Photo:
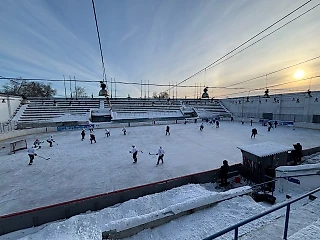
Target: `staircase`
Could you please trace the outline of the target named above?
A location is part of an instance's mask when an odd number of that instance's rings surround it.
[[[310,225],[302,229],[296,233],[289,237],[289,240],[300,240],[304,239],[309,240],[319,240],[320,226],[320,217],[317,221]]]
[[[320,206],[320,202],[319,197],[313,201],[308,202],[302,206],[291,207],[296,209],[290,211],[289,225],[288,232],[288,239],[292,240],[311,239],[320,239],[320,231],[316,234],[319,234],[314,238],[301,238],[302,234],[306,234],[312,229],[313,231],[320,228],[319,222]],[[283,239],[285,216],[285,207],[272,214],[281,215],[274,220],[253,231],[243,235],[238,238],[244,240],[268,240]]]

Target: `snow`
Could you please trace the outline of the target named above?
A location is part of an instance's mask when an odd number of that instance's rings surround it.
[[[293,149],[291,148],[293,147],[287,147],[275,142],[269,142],[271,141],[266,142],[238,147],[240,149],[247,152],[255,155],[261,157],[267,156],[279,153],[286,152]]]
[[[314,224],[310,225],[299,231],[290,237],[289,236],[289,240],[319,240],[320,234],[320,219],[318,219]]]
[[[172,111],[145,111],[141,110],[139,113],[139,111],[127,112],[114,111],[112,112],[112,116],[113,120],[128,119],[150,118],[148,119],[156,118],[177,117],[181,117],[183,116],[180,110]]]
[[[269,141],[290,146],[296,142],[301,142],[304,148],[316,147],[320,139],[319,131],[281,127],[268,132],[266,128],[259,125],[255,126],[260,133],[264,132],[263,136],[259,136],[255,139],[251,139],[251,126],[237,123],[221,122],[219,130],[206,124],[203,132],[199,131],[200,124],[171,124],[171,136],[165,136],[165,126],[158,125],[127,128],[128,135],[124,136],[119,128],[109,128],[112,136],[106,139],[103,129],[94,130],[97,140],[97,144],[89,144],[87,132],[85,141],[81,141],[80,131],[57,132],[52,135],[57,143],[51,149],[45,142],[41,149],[37,151],[40,156],[51,157],[48,161],[37,158],[32,166],[28,166],[29,161],[26,151],[20,151],[12,155],[7,155],[9,143],[15,139],[0,142],[1,146],[7,147],[0,149],[0,159],[2,163],[0,167],[1,182],[0,211],[1,215],[116,190],[130,187],[220,167],[223,159],[227,159],[231,165],[242,161],[241,152],[236,148],[241,144],[263,143]],[[89,214],[78,215],[66,220],[53,223],[0,236],[0,240],[9,239],[31,239],[35,240],[56,239],[101,239],[101,232],[106,230],[110,224],[118,222],[124,225],[125,219],[133,219],[141,221],[146,218],[165,209],[175,211],[194,206],[199,203],[206,203],[208,199],[220,196],[210,188],[203,185],[190,184],[182,187],[132,200]],[[249,196],[242,196],[218,203],[216,206],[178,219],[157,228],[145,230],[129,239],[200,239],[233,224],[263,211],[270,206],[255,203]],[[241,234],[255,229],[280,215],[275,213],[245,226],[239,229]],[[146,153],[156,151],[161,145],[166,152],[163,165],[156,166],[156,156],[151,156]],[[145,154],[138,153],[138,164],[132,164],[132,156],[128,153],[132,144],[143,150]],[[37,138],[44,141],[51,133],[26,136],[29,144]],[[301,190],[294,191],[290,196],[295,196]],[[230,239],[231,233],[221,239]],[[284,201],[285,197],[276,197]],[[319,159],[318,155],[314,157]]]
[[[206,196],[202,195],[196,197],[173,205],[170,205],[160,210],[156,211],[136,217],[127,218],[123,218],[119,220],[111,222],[106,225],[106,231],[116,229],[117,231],[121,231],[130,228],[150,222],[164,217],[170,215],[174,215],[186,211],[206,205],[210,204],[240,195],[248,194],[252,189],[248,186],[239,188],[220,193],[214,192]]]
[[[135,199],[92,213],[79,215],[63,221],[56,222],[32,229],[34,233],[26,236],[23,230],[0,237],[1,240],[8,239],[21,239],[25,240],[29,239],[36,240],[71,239],[86,239],[90,240],[101,239],[101,233],[106,230],[115,223],[120,222],[124,224],[133,219],[141,223],[148,215],[179,206],[189,205],[191,202],[198,203],[199,197],[203,199],[212,197],[221,193],[212,192],[200,185],[190,184],[181,187],[156,194],[150,195]],[[172,235],[176,239],[198,239],[203,238],[216,231],[224,228],[255,214],[258,214],[264,207],[259,204],[254,202],[249,196],[237,197],[230,200],[219,203],[215,206],[178,219],[152,230],[148,229],[141,232],[129,239],[172,239]],[[259,223],[244,226],[242,230],[247,231],[260,225]],[[224,193],[224,195],[232,194],[236,194],[235,189],[230,193]]]
[[[317,169],[319,172],[320,168],[320,163],[316,164],[308,164],[293,166],[281,166],[276,168],[276,171],[286,172],[289,171],[287,172],[297,171],[314,170],[316,171]]]
[[[0,236],[0,240],[13,240],[17,239],[26,240],[49,240],[62,239],[67,240],[71,239],[94,240],[101,239],[101,233],[109,229],[117,228],[117,230],[128,228],[152,219],[151,217],[162,212],[168,212],[174,209],[187,209],[186,206],[193,207],[209,202],[203,199],[214,199],[214,196],[224,195],[226,196],[247,191],[248,189],[244,188],[223,193],[218,193],[208,189],[215,189],[209,186],[214,184],[207,184],[203,185],[195,184],[190,184],[159,193],[145,196],[106,208],[97,212],[92,212],[72,217],[69,219],[44,225],[39,227],[22,230],[12,233]],[[201,239],[243,220],[267,210],[269,206],[256,203],[250,196],[244,195],[220,202],[214,206],[177,219],[153,229],[146,229],[127,239],[133,240],[148,239],[158,240],[163,239],[188,239],[192,240]],[[240,239],[251,239],[246,234],[254,233],[266,225],[270,224],[270,227],[280,228],[281,232],[276,234],[281,237],[283,229],[284,208],[266,216],[239,228],[239,236],[246,236]],[[302,207],[299,205],[292,205],[292,209],[290,221],[293,222],[294,212]],[[268,236],[272,236],[272,232],[259,235],[259,239],[276,239]],[[317,204],[308,204],[304,204],[306,209],[313,211],[312,209],[319,209]],[[234,232],[231,232],[218,239],[230,239]],[[282,224],[274,226],[273,221],[279,220]],[[304,215],[299,212],[295,215],[304,216],[309,213],[306,210]],[[298,192],[293,192],[293,196],[298,195]]]

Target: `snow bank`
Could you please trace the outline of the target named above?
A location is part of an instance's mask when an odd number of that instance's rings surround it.
[[[130,228],[131,228],[153,221],[163,218],[170,215],[173,215],[197,208],[217,202],[219,202],[237,196],[246,194],[251,192],[251,187],[247,186],[234,189],[224,192],[212,192],[212,194],[205,196],[201,196],[186,200],[186,201],[171,205],[163,209],[146,214],[129,218],[124,218],[119,220],[113,221],[106,225],[106,231],[114,230],[115,228],[118,232]]]
[[[100,211],[76,216],[66,220],[52,223],[34,228],[27,229],[0,236],[0,240],[11,240],[15,239],[32,240],[78,239],[89,240],[100,240],[102,231],[106,230],[106,226],[111,226],[111,222],[114,227],[116,222],[131,222],[125,219],[135,219],[144,218],[149,220],[153,213],[159,213],[167,211],[177,211],[186,209],[186,206],[194,207],[212,200],[217,200],[241,194],[251,190],[248,187],[244,188],[231,190],[223,193],[218,193],[208,190],[204,187],[198,184],[190,184],[159,193],[145,196],[137,199],[133,199],[123,203],[104,209]],[[231,225],[243,219],[263,211],[264,207],[254,202],[251,197],[247,196],[237,197],[220,203],[216,206],[205,211],[199,211],[187,217],[180,218],[157,228],[161,233],[165,229],[166,236],[156,233],[151,239],[170,239],[170,237],[177,235],[176,239],[199,239],[208,235],[208,231],[213,232]],[[150,239],[150,228],[134,236],[138,239]],[[182,222],[182,226],[177,226],[177,222]],[[183,229],[188,232],[181,231]],[[256,226],[257,224],[251,225]]]
[[[320,163],[316,164],[308,164],[304,165],[290,166],[281,166],[276,168],[276,171],[283,172],[293,172],[297,171],[314,170],[320,170]]]

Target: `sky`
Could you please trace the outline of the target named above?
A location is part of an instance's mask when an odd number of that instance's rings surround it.
[[[116,87],[109,84],[111,78],[119,82],[161,84],[175,84],[180,82],[209,65],[307,1],[308,0],[259,0],[255,1],[245,0],[222,1],[216,0],[163,0],[159,1],[143,0],[129,1],[94,0],[99,28],[108,84],[108,90],[118,97],[141,97],[141,89],[139,85],[126,85],[118,83]],[[52,79],[75,78],[79,80],[89,80],[93,82],[77,82],[77,86],[84,87],[89,95],[98,95],[99,83],[103,76],[99,47],[91,0],[86,0],[1,0],[0,5],[0,77]],[[261,94],[267,86],[271,93],[281,93],[295,91],[320,90],[320,77],[308,79],[319,75],[320,58],[273,74],[268,73],[320,56],[318,45],[320,41],[320,7],[317,7],[301,17],[230,59],[190,79],[181,85],[191,87],[180,87],[170,92],[170,98],[178,94],[178,97],[196,97],[201,95],[204,86],[209,86],[209,96],[220,98]],[[319,3],[319,0],[313,0],[297,11],[255,39],[261,38]],[[153,92],[167,91],[168,87],[154,86],[144,87],[142,89],[142,96],[152,96]],[[63,82],[52,82],[52,86],[57,90],[57,96],[63,97],[65,93]],[[298,82],[293,76],[298,69],[304,70],[305,76]],[[233,85],[231,90],[223,88],[252,78],[268,75],[242,84]],[[66,90],[69,96],[71,85],[67,83]],[[292,81],[296,83],[273,86],[280,83],[286,83]],[[2,78],[0,85],[7,83]]]

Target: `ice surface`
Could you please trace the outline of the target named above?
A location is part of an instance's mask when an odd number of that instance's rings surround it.
[[[295,131],[287,127],[278,127],[269,132],[266,127],[256,124],[255,126],[262,135],[254,139],[250,138],[252,127],[248,124],[243,125],[235,122],[221,122],[219,129],[206,124],[203,131],[199,130],[200,123],[180,124],[171,124],[171,136],[165,136],[165,125],[144,126],[127,128],[128,135],[124,136],[119,128],[108,127],[111,133],[111,137],[105,137],[104,129],[95,130],[97,144],[90,144],[87,131],[85,141],[81,141],[80,131],[60,132],[52,133],[56,143],[51,149],[45,141],[41,149],[37,151],[40,156],[51,158],[47,161],[37,157],[32,166],[27,165],[29,161],[26,151],[20,151],[12,155],[8,155],[8,144],[15,139],[0,142],[6,148],[0,148],[0,171],[1,179],[0,186],[1,190],[0,197],[0,215],[48,205],[135,186],[217,168],[221,166],[223,160],[227,159],[231,165],[242,161],[241,151],[236,146],[254,144],[269,141],[290,146],[296,142],[300,142],[304,148],[315,147],[320,141],[320,132],[316,130],[296,129]],[[166,152],[163,164],[156,166],[157,157],[147,154],[156,152],[161,145]],[[133,165],[132,156],[129,152],[132,143],[145,153],[138,153],[138,163]],[[27,139],[29,146],[37,137],[44,142],[51,133],[22,137]]]

